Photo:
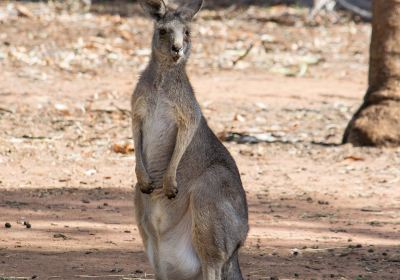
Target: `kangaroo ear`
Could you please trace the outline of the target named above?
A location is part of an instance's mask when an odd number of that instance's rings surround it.
[[[181,8],[180,7],[179,12],[182,18],[186,20],[192,20],[197,13],[198,13],[202,6],[204,1],[202,0],[190,0],[190,2],[186,4]]]
[[[140,0],[140,4],[145,12],[150,15],[150,16],[156,20],[158,20],[162,18],[165,15],[166,11],[166,6],[163,0]]]

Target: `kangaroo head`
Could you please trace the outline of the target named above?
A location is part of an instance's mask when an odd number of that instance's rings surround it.
[[[165,64],[179,64],[187,60],[190,54],[191,44],[190,22],[201,8],[204,0],[190,0],[190,2],[181,7],[174,9],[167,6],[163,0],[141,0],[140,2],[145,12],[149,14],[155,21],[153,38],[152,43],[152,50],[154,55]]]

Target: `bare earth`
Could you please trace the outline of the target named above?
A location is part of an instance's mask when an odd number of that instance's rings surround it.
[[[248,29],[222,38],[217,34],[212,47],[198,34],[199,46],[195,49],[189,69],[197,96],[213,130],[220,136],[237,161],[248,197],[251,230],[240,257],[244,279],[400,279],[400,149],[355,148],[347,145],[339,145],[342,133],[350,117],[360,103],[366,88],[367,56],[369,28],[367,24],[341,23],[315,27],[270,25],[238,17],[226,23]],[[147,46],[149,34],[150,23],[141,17],[115,19],[108,15],[94,15],[78,20],[72,15],[58,15],[50,19],[40,16],[15,15],[0,4],[0,239],[0,280],[18,276],[32,279],[155,279],[143,250],[133,216],[134,157],[130,149],[129,99],[146,55],[136,61],[138,54],[128,52]],[[266,64],[257,64],[258,49],[262,44],[256,41],[253,53],[233,65],[225,63],[231,52],[222,57],[217,46],[229,48],[229,42],[258,38],[262,31],[278,39],[265,56]],[[98,31],[109,53],[119,53],[112,63],[101,53],[96,64],[80,65],[76,64],[104,49],[75,46],[80,37],[84,43]],[[278,57],[295,53],[319,55],[320,63],[309,63],[307,73],[287,73],[297,65],[283,63]],[[104,31],[96,22],[104,22],[138,28],[137,33],[121,35],[125,41],[115,41],[113,29]],[[252,144],[229,141],[232,132],[262,137],[266,142]],[[63,49],[83,56],[65,64],[53,50]],[[198,21],[211,29],[224,23],[205,16]],[[50,47],[47,63],[41,64],[41,50]],[[211,48],[206,59],[200,55],[207,47]],[[90,31],[77,31],[78,24],[83,26]],[[33,12],[39,4],[27,5]],[[220,58],[224,63],[213,66]]]

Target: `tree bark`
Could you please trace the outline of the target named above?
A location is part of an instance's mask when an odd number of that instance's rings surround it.
[[[370,49],[369,74],[369,87],[365,96],[364,101],[349,123],[344,134],[343,143],[351,143],[356,146],[400,146],[400,0],[373,0],[373,7],[372,34]]]

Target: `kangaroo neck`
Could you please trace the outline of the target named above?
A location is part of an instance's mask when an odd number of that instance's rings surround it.
[[[178,82],[183,79],[187,80],[186,68],[185,70],[186,63],[184,62],[177,64],[165,63],[164,61],[160,61],[155,55],[152,55],[149,64],[148,68],[153,78],[153,84],[158,88],[163,86],[167,81]]]

